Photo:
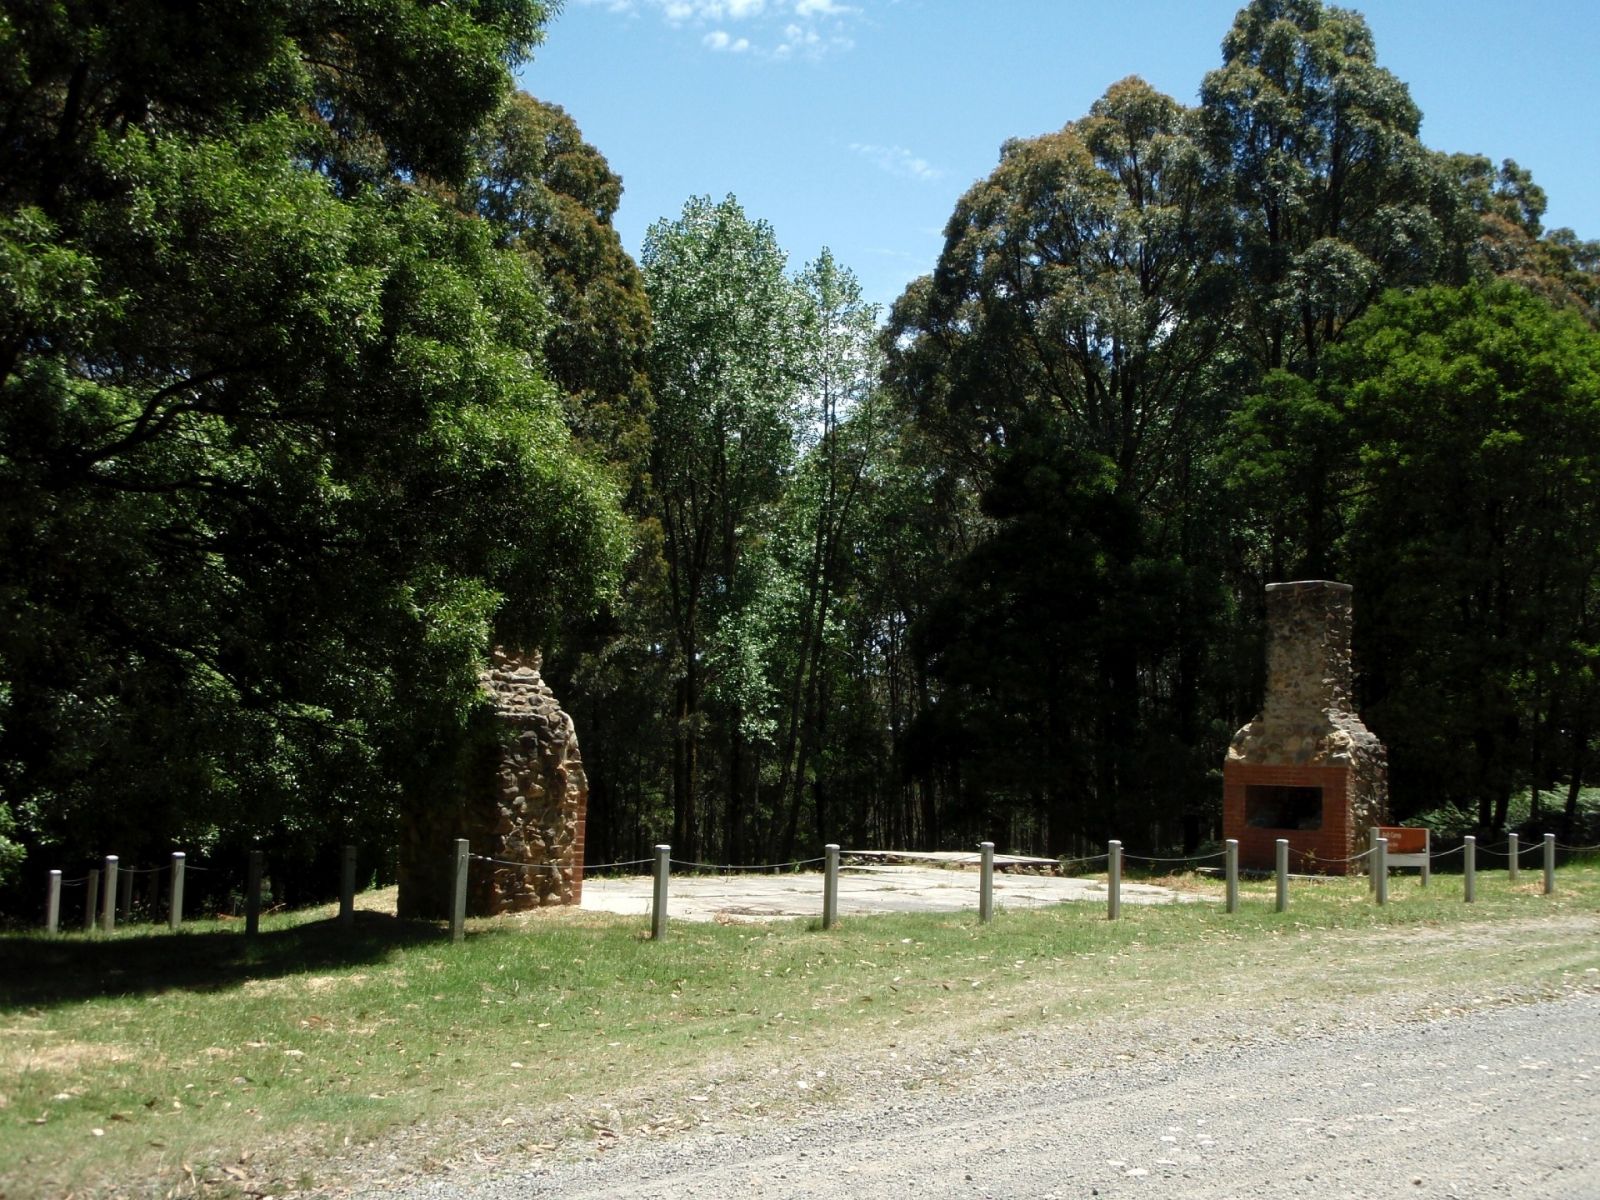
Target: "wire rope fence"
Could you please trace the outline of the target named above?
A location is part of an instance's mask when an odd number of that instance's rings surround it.
[[[465,839],[455,841],[449,866],[451,937],[461,940],[466,914],[466,873],[475,867],[530,876],[568,876],[599,881],[629,874],[652,876],[652,938],[665,937],[670,875],[732,879],[761,875],[818,878],[818,900],[825,930],[838,922],[839,872],[883,869],[867,865],[871,858],[917,861],[917,854],[842,850],[830,843],[822,855],[772,863],[732,863],[673,857],[670,845],[658,845],[652,857],[599,862],[540,861],[471,852]],[[244,878],[245,933],[259,932],[264,866],[261,850],[250,850],[243,864],[191,862],[184,851],[173,851],[166,863],[123,866],[113,854],[83,874],[67,878],[58,870],[49,872],[45,925],[49,934],[59,934],[64,891],[81,889],[84,931],[109,933],[139,914],[152,924],[164,917],[170,931],[179,931],[184,919],[184,881],[190,872],[216,872]],[[1514,832],[1502,844],[1482,845],[1470,834],[1453,846],[1407,854],[1392,853],[1389,840],[1375,826],[1367,849],[1332,859],[1300,850],[1302,863],[1339,874],[1366,872],[1378,904],[1387,903],[1388,876],[1397,865],[1422,865],[1425,887],[1432,864],[1460,855],[1464,901],[1475,902],[1479,864],[1490,859],[1516,884],[1526,855],[1542,853],[1545,894],[1554,893],[1558,855],[1577,856],[1600,853],[1600,846],[1560,843],[1553,833],[1524,843]],[[1052,875],[1104,875],[1108,919],[1120,918],[1126,866],[1143,866],[1160,875],[1186,871],[1218,872],[1221,859],[1226,912],[1240,911],[1241,858],[1238,839],[1228,839],[1222,850],[1184,855],[1139,854],[1126,851],[1119,841],[1108,842],[1106,853],[1043,860],[1008,856],[1000,869],[1036,869],[1047,862]],[[945,865],[978,866],[976,904],[980,923],[994,918],[996,865],[994,842],[983,842],[975,854],[945,855]],[[1290,839],[1273,842],[1276,912],[1287,911],[1290,899]],[[347,927],[353,919],[356,847],[344,846],[338,922]],[[854,855],[851,865],[842,865],[840,857]],[[145,893],[142,905],[134,900],[139,889]]]

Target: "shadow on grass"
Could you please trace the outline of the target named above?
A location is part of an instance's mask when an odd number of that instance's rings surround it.
[[[448,937],[435,923],[402,920],[383,914],[357,911],[354,929],[342,930],[334,918],[266,931],[252,937],[235,930],[148,933],[106,939],[69,937],[52,939],[41,935],[0,936],[0,1010],[46,1006],[114,996],[142,995],[174,990],[208,991],[234,986],[248,980],[381,963],[399,949]]]

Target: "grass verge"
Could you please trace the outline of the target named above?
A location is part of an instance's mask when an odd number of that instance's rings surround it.
[[[338,930],[324,910],[266,918],[260,937],[246,940],[234,924],[196,923],[176,935],[136,928],[105,938],[0,937],[0,1196],[277,1194],[326,1186],[351,1150],[380,1139],[407,1141],[422,1164],[470,1130],[516,1124],[524,1150],[605,1134],[643,1115],[607,1102],[632,1089],[651,1091],[650,1119],[665,1127],[661,1098],[788,1056],[851,1055],[870,1045],[928,1037],[973,1037],[1058,1022],[1135,1022],[1181,1008],[1366,997],[1429,988],[1500,986],[1537,991],[1600,973],[1600,866],[1565,866],[1556,896],[1542,896],[1536,872],[1515,888],[1501,875],[1480,875],[1477,904],[1462,903],[1460,876],[1395,880],[1387,908],[1375,908],[1361,880],[1296,885],[1288,914],[1271,912],[1271,883],[1245,884],[1243,912],[1229,917],[1217,903],[1127,908],[1117,924],[1091,905],[1008,913],[981,927],[973,914],[858,917],[825,934],[812,923],[674,925],[665,943],[649,944],[641,919],[557,910],[470,924],[466,944],[454,947],[434,928],[364,911],[353,934]],[[1186,876],[1181,885],[1220,898],[1220,885]],[[1484,936],[1514,926],[1516,937]]]

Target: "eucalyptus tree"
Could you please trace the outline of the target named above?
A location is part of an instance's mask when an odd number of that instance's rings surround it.
[[[710,664],[744,658],[730,638],[745,626],[739,618],[755,583],[746,567],[747,552],[765,536],[772,506],[794,464],[803,346],[809,319],[803,294],[786,273],[786,260],[768,224],[749,218],[732,196],[720,202],[691,198],[677,220],[654,223],[648,232],[640,261],[655,321],[649,371],[655,404],[650,465],[666,566],[667,598],[675,648],[672,758],[673,844],[692,857],[714,826],[703,802],[701,749],[708,725],[708,687],[722,686],[721,732],[728,747],[725,775],[728,808],[740,809],[751,780],[741,760],[747,737],[746,698],[733,671],[707,677]]]
[[[379,836],[405,784],[449,743],[475,701],[477,667],[492,633],[532,642],[566,609],[591,609],[615,575],[622,534],[610,485],[577,456],[537,352],[550,318],[524,263],[496,247],[492,227],[433,198],[471,171],[473,134],[509,91],[509,70],[540,37],[546,9],[530,0],[462,5],[363,3],[7,5],[8,68],[0,77],[8,160],[0,185],[0,694],[0,786],[34,846],[47,839],[83,853],[229,835],[323,838],[365,820]]]
[[[553,319],[541,345],[545,367],[564,393],[569,427],[602,459],[614,464],[632,493],[642,486],[649,441],[649,395],[646,354],[651,328],[649,304],[639,269],[624,248],[612,221],[622,196],[622,181],[563,109],[517,90],[474,138],[475,162],[458,199],[462,206],[487,220],[499,245],[516,251],[545,288]]]
[[[1378,63],[1371,33],[1360,13],[1311,0],[1253,0],[1239,12],[1222,45],[1224,66],[1207,74],[1201,86],[1201,129],[1213,179],[1235,207],[1233,258],[1245,286],[1238,312],[1239,346],[1262,372],[1282,368],[1311,378],[1323,348],[1388,287],[1436,281],[1455,202],[1446,174],[1418,138],[1421,114],[1404,83]]]
[[[994,695],[1013,676],[1055,672],[1035,684],[1053,699],[1028,711],[1055,713],[1050,743],[1088,748],[1086,763],[1042,771],[1028,785],[1052,849],[1073,833],[1100,833],[1154,803],[1153,754],[1142,752],[1158,696],[1199,686],[1194,677],[1172,686],[1170,652],[1195,633],[1185,568],[1173,559],[1188,552],[1186,522],[1210,495],[1206,443],[1220,426],[1229,273],[1222,258],[1229,216],[1209,184],[1191,113],[1135,78],[1114,85],[1084,118],[1049,136],[1007,143],[996,171],[959,200],[932,282],[914,287],[896,308],[889,375],[903,401],[945,448],[945,462],[983,495],[996,529],[965,566],[952,613],[984,616],[929,623],[925,643],[948,677],[965,661],[980,673],[961,682],[968,696]],[[1081,525],[1065,531],[1055,603],[1047,610],[1007,602],[1048,551],[1030,540],[1070,519]],[[1016,636],[977,656],[965,651],[974,630],[1000,638],[1014,625]],[[1059,652],[1032,656],[1025,626]],[[1027,754],[1033,738],[1018,735],[1004,752]]]

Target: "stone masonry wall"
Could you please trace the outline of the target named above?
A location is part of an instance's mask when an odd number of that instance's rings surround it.
[[[486,701],[474,719],[455,762],[443,764],[427,794],[409,797],[401,831],[398,910],[400,917],[447,918],[450,901],[450,863],[454,840],[465,836],[473,856],[468,875],[468,914],[480,916],[581,901],[587,786],[573,722],[540,676],[538,654],[521,655],[496,648],[481,679]]]

